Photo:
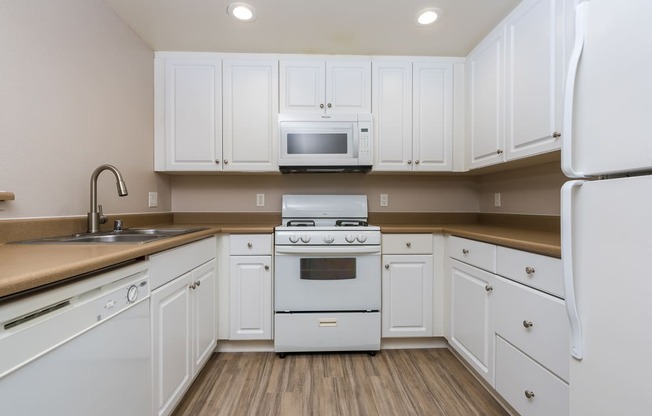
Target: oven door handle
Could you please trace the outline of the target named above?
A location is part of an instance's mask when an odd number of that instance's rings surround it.
[[[381,250],[380,246],[304,246],[275,246],[275,254],[316,254],[321,255],[344,254],[352,255],[363,254],[380,254]]]

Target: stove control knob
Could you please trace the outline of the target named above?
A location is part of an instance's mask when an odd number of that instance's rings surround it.
[[[350,234],[345,236],[345,240],[349,243],[351,243],[355,242],[356,238],[354,235],[350,235]]]
[[[334,241],[334,237],[331,235],[325,235],[323,239],[324,243],[329,244],[333,243]]]
[[[301,240],[303,243],[307,243],[310,242],[311,238],[309,235],[303,235],[302,237],[301,235]]]
[[[293,243],[297,243],[299,241],[299,237],[296,235],[290,235],[289,238],[290,242]]]
[[[367,240],[367,236],[363,235],[365,234],[361,234],[357,236],[357,240],[359,243],[363,243]]]

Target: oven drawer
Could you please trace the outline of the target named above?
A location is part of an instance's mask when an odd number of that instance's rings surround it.
[[[379,312],[365,313],[334,313],[324,312],[322,313],[281,314],[275,314],[275,337],[274,342],[275,352],[339,351],[378,351],[380,347],[381,318]]]
[[[382,234],[382,254],[433,254],[433,238],[432,234]]]
[[[261,235],[230,235],[230,255],[271,255],[273,250],[272,243],[272,235],[265,234]]]

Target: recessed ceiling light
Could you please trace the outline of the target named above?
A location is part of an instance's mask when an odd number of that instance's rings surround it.
[[[442,11],[436,8],[427,8],[418,12],[415,16],[415,21],[417,25],[422,26],[431,25],[441,17]]]
[[[235,3],[231,3],[227,8],[227,13],[231,16],[237,20],[244,22],[252,22],[256,20],[257,16],[256,9],[252,6],[245,3],[237,2]]]

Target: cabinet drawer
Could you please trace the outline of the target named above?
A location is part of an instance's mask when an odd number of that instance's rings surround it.
[[[564,302],[557,298],[503,278],[496,277],[494,285],[494,306],[495,332],[517,347],[540,364],[563,379],[568,381],[569,375],[569,325]]]
[[[433,254],[433,238],[432,234],[383,234],[382,239],[382,254]]]
[[[496,379],[495,388],[521,416],[569,416],[569,389],[568,385],[525,355],[500,337],[496,337]],[[526,391],[531,397],[526,397]]]
[[[489,244],[452,236],[449,239],[449,255],[451,257],[474,266],[494,273],[496,269],[496,246]]]
[[[272,255],[272,235],[230,235],[230,255]]]
[[[150,256],[150,277],[151,289],[153,290],[211,260],[215,258],[217,249],[215,236],[168,250]]]
[[[564,298],[564,285],[561,259],[535,254],[503,247],[497,247],[497,274],[541,290],[556,296]]]

